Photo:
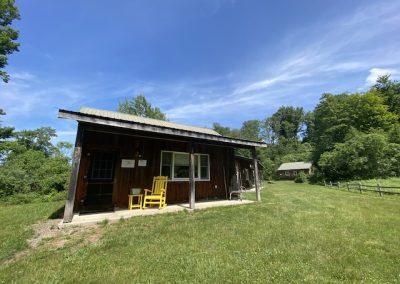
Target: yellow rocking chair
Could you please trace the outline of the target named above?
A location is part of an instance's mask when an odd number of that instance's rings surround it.
[[[166,197],[167,187],[168,177],[166,176],[157,176],[153,178],[152,190],[146,189],[144,189],[143,204],[142,208],[146,208],[149,205],[159,205],[159,209],[161,208],[165,208],[167,204],[166,203]]]

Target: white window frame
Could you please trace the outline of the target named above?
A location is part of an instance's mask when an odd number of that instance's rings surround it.
[[[290,176],[290,172],[289,171],[285,171],[285,176]]]
[[[197,172],[199,177],[195,177],[195,181],[210,181],[210,166],[211,168],[209,154],[197,153],[193,154],[198,157],[197,158],[197,165],[195,165],[197,168]],[[168,181],[189,181],[189,178],[174,178],[174,171],[175,165],[174,167],[175,161],[175,155],[173,154],[183,154],[188,155],[188,160],[189,158],[189,153],[185,152],[171,151],[161,151],[160,158],[160,176],[162,172],[162,157],[163,153],[172,153],[171,175],[171,176]],[[207,156],[208,162],[208,179],[202,179],[200,178],[201,174],[201,168],[200,157],[203,156]]]
[[[293,171],[293,175],[296,176],[298,175],[298,173],[295,169],[295,171]]]

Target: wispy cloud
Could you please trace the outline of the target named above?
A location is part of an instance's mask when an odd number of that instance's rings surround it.
[[[24,71],[22,72],[17,72],[13,73],[10,75],[13,80],[16,79],[16,80],[31,81],[35,80],[37,77],[33,74],[29,72]]]
[[[33,116],[46,118],[57,126],[60,136],[66,137],[73,136],[75,125],[62,122],[56,118],[57,107],[76,110],[83,105],[109,109],[115,109],[119,100],[143,93],[152,104],[161,108],[171,120],[201,126],[210,126],[213,121],[224,123],[239,123],[246,119],[263,118],[273,112],[281,105],[289,105],[311,106],[316,104],[321,93],[329,91],[347,91],[356,90],[361,86],[365,89],[373,83],[380,74],[388,73],[399,77],[400,63],[400,36],[398,32],[400,25],[400,1],[385,1],[362,7],[312,27],[304,27],[285,35],[280,44],[282,51],[274,57],[259,55],[256,62],[241,62],[240,68],[227,71],[226,74],[218,74],[210,77],[192,78],[183,77],[167,81],[134,80],[113,82],[113,80],[88,82],[83,78],[72,81],[44,78],[27,70],[15,72],[12,76],[13,80],[7,85],[1,85],[0,99],[1,105],[9,114],[5,119],[11,118],[29,127],[29,119]],[[216,13],[225,1],[220,1],[216,7]],[[267,45],[264,50],[269,50]]]
[[[400,72],[398,69],[394,69],[376,68],[372,68],[368,71],[371,73],[367,76],[366,81],[366,85],[369,86],[374,85],[379,77],[385,75],[390,75],[392,79],[396,79],[399,77],[400,73]]]
[[[290,35],[291,45],[295,47],[274,63],[260,61],[260,71],[248,79],[231,85],[225,89],[225,93],[221,93],[219,98],[191,101],[169,109],[168,113],[171,118],[189,118],[196,115],[206,116],[213,112],[222,115],[226,113],[233,114],[238,111],[251,111],[251,109],[271,108],[273,106],[296,102],[302,103],[302,98],[310,99],[310,92],[306,89],[312,85],[317,86],[324,83],[328,85],[335,81],[337,85],[341,85],[339,77],[362,72],[369,73],[367,82],[376,81],[377,75],[383,72],[397,74],[397,69],[389,67],[400,65],[400,51],[398,47],[400,43],[400,39],[397,35],[397,30],[400,25],[400,2],[386,4],[380,3],[358,9],[352,14],[343,16],[317,29],[302,30],[295,35]],[[210,92],[210,88],[197,89],[197,93]],[[313,98],[315,103],[320,93],[315,93]],[[392,37],[392,41],[386,41],[388,34]],[[382,66],[385,68],[373,68],[376,66]],[[263,68],[268,65],[272,68]],[[249,77],[243,74],[242,78]],[[357,85],[352,87],[357,90]]]

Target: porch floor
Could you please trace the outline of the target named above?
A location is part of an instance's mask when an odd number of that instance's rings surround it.
[[[137,209],[130,210],[126,209],[117,209],[113,212],[109,212],[88,214],[80,215],[75,213],[72,220],[70,223],[64,223],[61,220],[60,227],[74,225],[86,225],[93,224],[101,222],[105,220],[110,221],[117,221],[122,218],[124,219],[132,217],[140,216],[144,216],[177,212],[185,210],[191,210],[188,203],[184,203],[180,204],[175,204],[167,205],[167,207],[162,209],[155,208]],[[212,201],[200,201],[196,202],[195,206],[195,210],[210,208],[215,207],[238,205],[254,203],[254,201],[246,200],[214,200]]]

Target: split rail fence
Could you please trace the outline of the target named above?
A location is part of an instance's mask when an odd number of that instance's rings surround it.
[[[355,190],[360,192],[361,193],[364,191],[376,192],[379,193],[379,196],[383,197],[384,194],[399,195],[400,195],[400,186],[383,186],[379,184],[375,185],[367,185],[360,183],[362,182],[357,183],[339,182],[331,182],[333,181],[328,182],[324,181],[324,183],[325,187],[336,188],[340,189],[341,188],[347,189],[349,191]]]

